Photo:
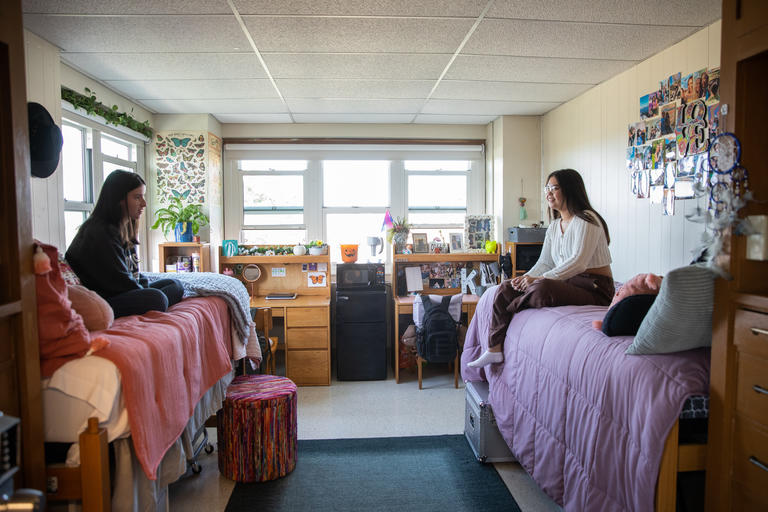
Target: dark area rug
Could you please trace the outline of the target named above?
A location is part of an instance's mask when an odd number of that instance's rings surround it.
[[[260,510],[269,511],[387,511],[408,512],[447,511],[520,512],[519,507],[492,465],[477,462],[463,434],[439,436],[323,440],[299,440],[296,470],[282,479],[261,483],[236,484],[225,512]]]

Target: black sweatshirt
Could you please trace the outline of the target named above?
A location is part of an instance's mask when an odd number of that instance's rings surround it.
[[[66,253],[66,259],[84,286],[96,292],[106,299],[131,290],[143,288],[137,280],[138,275],[138,260],[136,256],[135,247],[130,248],[122,242],[118,228],[92,216],[86,223],[81,226]]]

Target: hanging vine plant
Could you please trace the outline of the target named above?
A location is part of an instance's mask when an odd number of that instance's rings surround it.
[[[81,108],[86,111],[89,115],[96,115],[105,119],[107,123],[119,126],[123,126],[142,134],[148,137],[152,137],[152,129],[150,128],[149,121],[140,122],[133,117],[131,113],[119,112],[116,104],[110,108],[98,101],[94,92],[87,87],[84,89],[87,95],[80,94],[69,88],[61,86],[61,98],[67,101],[77,108]]]

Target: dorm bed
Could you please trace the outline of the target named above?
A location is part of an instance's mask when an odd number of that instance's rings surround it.
[[[247,307],[247,292],[237,280],[213,274],[182,276],[186,298],[166,311],[116,319],[109,328],[90,333],[93,338],[100,337],[108,340],[109,345],[84,357],[74,358],[61,365],[43,381],[43,404],[46,447],[68,446],[66,462],[48,465],[49,500],[82,499],[84,510],[168,510],[168,485],[191,469],[195,472],[197,455],[208,439],[197,442],[206,420],[220,408],[233,375],[232,361],[247,357],[259,361],[261,354]],[[111,443],[114,458],[111,473],[107,459],[107,442]],[[165,276],[149,273],[150,281]],[[44,369],[50,361],[42,360]]]
[[[591,322],[604,319],[607,308],[598,306],[570,306],[525,310],[516,314],[510,323],[504,342],[504,363],[477,369],[466,367],[467,363],[477,358],[487,348],[495,286],[481,297],[467,335],[461,360],[464,381],[489,381],[489,399],[501,433],[516,458],[541,489],[566,510],[675,510],[677,471],[697,471],[705,468],[705,441],[688,444],[679,444],[682,417],[704,417],[709,381],[709,350],[703,348],[663,355],[626,355],[625,351],[632,342],[633,336],[609,337],[593,327]]]

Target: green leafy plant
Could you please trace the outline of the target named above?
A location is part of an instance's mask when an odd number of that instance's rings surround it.
[[[115,104],[110,108],[98,101],[96,97],[95,92],[86,87],[85,91],[87,95],[80,94],[62,85],[61,90],[61,98],[70,103],[77,108],[82,108],[88,115],[97,115],[105,119],[106,122],[117,126],[124,126],[144,135],[147,137],[152,137],[152,129],[150,128],[149,121],[140,122],[132,116],[133,109],[130,113],[122,112],[118,112],[118,108]]]
[[[193,234],[196,235],[200,228],[209,224],[209,217],[203,212],[202,205],[198,204],[190,204],[184,205],[182,198],[178,196],[174,196],[167,207],[158,209],[156,213],[156,220],[151,229],[157,229],[159,226],[167,236],[171,230],[175,229],[176,224],[185,222],[190,224]]]
[[[387,230],[387,241],[391,244],[394,237],[398,233],[405,233],[406,237],[409,232],[410,232],[411,226],[406,220],[405,218],[397,217],[393,222],[393,226]]]

